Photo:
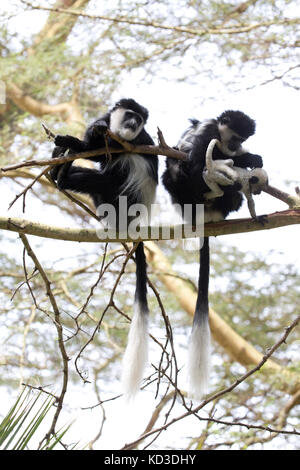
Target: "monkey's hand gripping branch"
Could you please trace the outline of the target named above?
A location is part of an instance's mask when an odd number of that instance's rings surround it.
[[[79,159],[92,157],[102,155],[108,155],[108,153],[132,153],[149,155],[149,159],[153,155],[161,155],[180,160],[187,160],[187,154],[171,147],[167,145],[160,130],[158,128],[158,135],[159,145],[134,145],[129,142],[124,140],[107,129],[106,134],[108,136],[120,144],[120,148],[113,148],[113,149],[106,147],[94,150],[86,151],[70,155],[64,155],[60,157],[42,160],[30,160],[0,168],[4,172],[10,171],[25,167],[52,166],[58,165]],[[43,127],[47,135],[48,139],[54,141],[56,135],[43,123]]]
[[[158,136],[159,146],[134,146],[128,142],[121,139],[109,131],[110,136],[121,144],[123,148],[112,150],[115,152],[129,152],[142,153],[152,155],[161,155],[180,160],[187,160],[187,154],[168,146],[164,140],[162,132],[158,128]],[[3,173],[25,167],[52,166],[75,160],[81,158],[85,158],[102,154],[107,154],[107,148],[83,152],[77,154],[42,160],[32,160],[21,162],[1,168]],[[290,209],[300,210],[300,191],[298,187],[295,187],[296,195],[290,195],[268,184],[261,190],[286,203]],[[228,178],[227,185],[233,184],[235,177],[232,173],[234,170],[231,163],[231,159],[226,160],[221,160],[214,162],[215,168],[214,174],[210,175],[215,177],[215,183],[224,185],[224,178]],[[45,131],[49,140],[54,140],[55,134],[43,123],[44,132]],[[216,142],[212,143],[209,151],[211,152]],[[223,183],[220,182],[222,178]]]

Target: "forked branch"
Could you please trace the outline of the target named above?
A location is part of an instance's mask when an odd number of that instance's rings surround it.
[[[111,153],[132,153],[149,155],[149,157],[159,155],[181,160],[187,160],[188,156],[186,153],[169,146],[166,142],[162,132],[158,127],[157,131],[158,137],[158,145],[135,145],[121,138],[109,130],[106,131],[106,135],[117,142],[122,146],[118,149],[106,147],[95,150],[77,153],[78,154],[69,155],[55,158],[40,160],[35,159],[21,162],[1,168],[1,171],[6,172],[25,167],[32,167],[47,166],[51,167],[56,165],[65,163],[79,159],[83,159],[99,155],[105,155],[110,157]],[[295,188],[296,195],[291,195],[276,188],[268,184],[263,190],[263,191],[280,200],[286,203],[290,209],[300,209],[300,191],[298,187]],[[42,124],[44,130],[49,140],[53,140],[55,138],[55,134],[44,124]]]
[[[71,155],[64,156],[57,158],[38,160],[34,159],[21,162],[1,168],[2,171],[5,172],[25,167],[48,166],[52,166],[73,161],[77,159],[83,159],[100,155],[106,155],[109,153],[135,153],[140,154],[142,153],[151,156],[161,155],[181,160],[187,160],[187,154],[168,146],[166,143],[160,130],[158,132],[159,145],[134,145],[129,142],[124,140],[109,130],[107,130],[107,135],[120,144],[122,147],[118,149],[114,148],[106,148],[106,147],[95,150],[83,152]],[[48,138],[52,139],[56,136],[48,127],[43,124],[43,128],[47,134]]]

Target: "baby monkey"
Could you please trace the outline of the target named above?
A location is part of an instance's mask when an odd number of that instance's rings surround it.
[[[206,200],[208,200],[223,196],[224,192],[220,186],[227,186],[236,183],[240,184],[241,188],[238,190],[246,196],[249,211],[251,216],[253,219],[262,223],[264,220],[264,216],[257,217],[254,205],[253,194],[260,194],[263,189],[268,185],[268,176],[265,170],[261,168],[255,168],[250,170],[232,165],[234,164],[233,159],[217,160],[213,160],[212,156],[215,145],[221,146],[219,139],[212,139],[207,147],[206,156],[206,167],[203,172],[203,179],[211,191],[204,194]]]

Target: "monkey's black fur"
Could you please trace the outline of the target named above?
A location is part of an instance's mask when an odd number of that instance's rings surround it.
[[[206,164],[206,154],[207,148],[212,139],[218,139],[220,146],[215,145],[213,152],[213,160],[221,160],[232,159],[234,166],[242,168],[261,168],[263,164],[261,156],[250,153],[242,147],[242,143],[255,132],[255,122],[248,116],[240,111],[229,110],[222,113],[218,118],[205,121],[202,123],[195,119],[191,119],[191,127],[184,133],[179,142],[177,148],[188,153],[188,161],[181,161],[170,158],[166,158],[166,169],[162,177],[163,184],[171,196],[172,202],[181,205],[183,215],[184,204],[191,204],[193,208],[192,213],[192,220],[186,220],[190,223],[195,223],[196,217],[196,204],[204,204],[205,222],[211,222],[225,219],[233,211],[237,211],[242,205],[243,197],[239,192],[241,184],[237,182],[227,186],[219,186],[224,192],[223,196],[207,200],[204,195],[209,191],[202,174]],[[189,381],[190,393],[196,397],[201,397],[206,390],[209,375],[210,335],[208,320],[209,310],[208,296],[209,276],[209,238],[204,236],[204,242],[200,252],[200,264],[198,284],[198,294],[189,352]]]
[[[137,188],[135,182],[126,189],[126,184],[130,178],[130,162],[128,158],[125,162],[124,155],[111,152],[113,162],[107,163],[105,154],[88,158],[99,163],[99,170],[72,166],[72,162],[56,166],[51,172],[52,179],[57,180],[58,189],[65,189],[87,194],[91,196],[96,207],[103,202],[116,205],[121,194],[128,197],[128,205],[145,202],[141,193],[141,188]],[[104,134],[107,128],[110,128],[111,115],[120,108],[135,112],[136,127],[142,126],[140,133],[130,141],[134,145],[154,145],[153,141],[142,125],[146,123],[148,116],[148,110],[131,99],[122,99],[114,105],[112,109],[94,122],[87,128],[83,140],[68,135],[64,136],[57,135],[55,139],[56,146],[53,151],[53,158],[65,153],[68,148],[71,154],[104,148],[105,144]],[[156,185],[158,181],[158,161],[157,157],[150,158],[142,154],[139,158],[146,163],[145,168],[148,177],[152,179]],[[119,143],[107,136],[107,145],[112,148],[122,148]]]
[[[207,146],[213,138],[222,141],[222,136],[220,132],[220,125],[225,126],[234,132],[228,144],[228,153],[215,146],[213,153],[213,160],[222,160],[230,158],[234,161],[234,166],[245,168],[259,168],[263,166],[262,158],[243,149],[241,143],[255,133],[255,122],[248,116],[240,111],[228,111],[224,112],[216,119],[212,119],[202,123],[195,119],[190,120],[192,125],[183,135],[177,147],[181,150],[189,152],[188,161],[181,161],[170,158],[166,158],[166,169],[162,177],[163,184],[171,196],[173,202],[179,203],[183,208],[183,204],[206,204],[205,211],[220,211],[225,219],[233,211],[237,211],[241,206],[243,197],[237,191],[242,188],[240,184],[235,184],[228,186],[222,186],[224,193],[223,197],[217,198],[212,201],[206,201],[204,195],[209,189],[203,178],[203,171],[205,167],[205,161]],[[232,155],[235,151],[236,155]]]
[[[143,155],[114,153],[113,149],[121,148],[120,144],[107,137],[107,144],[111,149],[111,160],[107,159],[105,154],[88,158],[99,163],[99,169],[92,169],[73,166],[72,162],[57,166],[51,172],[52,179],[57,181],[58,189],[70,190],[90,195],[97,209],[102,204],[111,204],[116,210],[117,225],[121,216],[128,222],[131,218],[126,214],[119,214],[119,196],[126,196],[128,209],[133,204],[139,203],[144,205],[149,209],[154,199],[156,187],[158,182],[158,157]],[[106,144],[104,136],[105,132],[108,128],[119,136],[135,145],[154,145],[153,140],[143,127],[148,119],[148,110],[132,99],[122,99],[113,106],[111,110],[91,124],[86,130],[83,140],[78,139],[69,135],[64,136],[58,135],[55,139],[55,146],[52,156],[57,157],[67,152],[72,154],[104,148]],[[146,347],[148,334],[147,330],[148,318],[147,291],[147,266],[142,241],[135,250],[136,273],[135,312],[132,323],[127,349],[125,353],[124,392],[128,394],[135,393],[139,387],[147,354]]]

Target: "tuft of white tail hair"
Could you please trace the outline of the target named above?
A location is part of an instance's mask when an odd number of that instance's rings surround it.
[[[136,301],[134,308],[134,314],[131,323],[129,332],[127,345],[123,359],[122,383],[123,393],[127,399],[133,398],[140,388],[140,384],[142,379],[144,370],[148,360],[148,313],[143,311],[142,306]]]
[[[189,343],[187,376],[188,386],[188,396],[199,400],[207,393],[208,389],[210,370],[211,344],[210,336],[210,329],[208,320],[194,323]]]

